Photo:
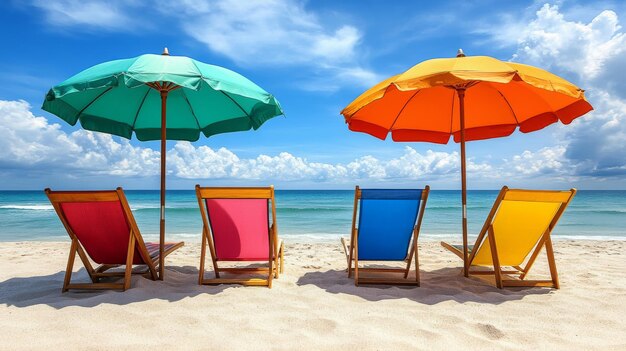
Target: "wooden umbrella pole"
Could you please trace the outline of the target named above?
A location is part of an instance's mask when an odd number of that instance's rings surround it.
[[[461,171],[462,193],[462,218],[463,240],[463,250],[464,272],[465,277],[469,277],[468,260],[468,249],[467,216],[467,208],[466,204],[467,200],[466,171],[465,139],[465,126],[464,105],[465,87],[457,87],[456,90],[459,98],[460,118],[460,136],[461,158]]]
[[[165,234],[165,188],[166,166],[166,105],[168,93],[168,90],[162,88],[160,91],[161,99],[161,153],[161,171],[160,194],[160,236],[159,259],[159,279],[164,280],[164,256]]]

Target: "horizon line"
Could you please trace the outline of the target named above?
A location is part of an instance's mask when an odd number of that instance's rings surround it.
[[[277,191],[353,191],[355,188],[313,189],[294,189],[296,188],[281,189],[273,188]],[[9,192],[13,191],[17,192],[22,191],[44,191],[44,189],[0,189],[0,192]],[[417,188],[403,187],[396,188],[386,187],[359,187],[362,189],[395,189],[399,190],[406,189],[415,189]],[[575,188],[579,191],[626,191],[626,189],[587,189]],[[114,190],[117,188],[83,189],[70,189],[66,188],[61,191],[81,191],[104,190]],[[127,188],[121,187],[126,191],[161,191],[157,188],[151,189]],[[174,189],[166,189],[166,191],[195,191],[195,188],[176,188]],[[463,189],[438,188],[434,190],[431,186],[431,191],[460,191]],[[502,188],[495,188],[493,189],[467,189],[467,191],[498,191]],[[555,190],[552,188],[532,188],[536,190]],[[511,189],[523,189],[525,188],[513,187],[508,187]],[[240,186],[232,186],[235,188],[240,188]],[[230,187],[228,186],[215,186],[218,187]],[[249,186],[251,187],[260,187],[258,186]],[[566,191],[570,189],[562,189]],[[243,186],[243,188],[248,187],[248,186]]]

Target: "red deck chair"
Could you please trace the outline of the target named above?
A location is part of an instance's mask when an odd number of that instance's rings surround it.
[[[159,259],[159,243],[144,243],[122,188],[110,191],[52,191],[48,188],[45,192],[72,240],[63,287],[63,293],[69,289],[120,289],[125,290],[130,287],[131,274],[145,274],[155,281],[157,277],[157,270]],[[93,283],[80,283],[74,284],[70,282],[76,252],[79,255]],[[183,242],[165,244],[164,256],[183,246]],[[125,277],[122,283],[100,282],[100,278],[121,276]],[[107,272],[109,269],[124,266],[125,271]],[[142,265],[146,268],[133,271],[133,265]],[[100,265],[94,269],[90,260]]]
[[[199,284],[234,284],[264,286],[271,288],[273,278],[278,278],[283,271],[283,243],[278,239],[274,193],[273,187],[259,188],[209,188],[196,185],[196,192],[203,222],[203,228],[201,257],[199,273]],[[220,261],[240,262],[245,261],[252,263],[267,262],[267,267],[226,268],[217,266]],[[214,269],[215,279],[204,279],[206,250],[208,243]],[[267,274],[267,278],[226,278],[220,277],[220,273],[243,274]],[[270,208],[272,221],[270,226]]]

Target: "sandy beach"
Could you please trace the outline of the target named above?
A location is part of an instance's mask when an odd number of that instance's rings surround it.
[[[612,350],[626,349],[626,241],[559,240],[554,243],[562,288],[558,290],[536,288],[499,290],[480,281],[461,277],[459,260],[434,242],[422,243],[420,247],[422,287],[416,288],[386,287],[356,287],[346,275],[344,257],[338,242],[294,242],[288,239],[286,243],[286,271],[272,288],[227,286],[200,286],[196,285],[200,244],[189,243],[169,257],[165,282],[155,282],[139,276],[133,278],[131,289],[125,292],[60,292],[69,242],[27,242],[3,243],[0,248],[0,349],[155,349],[222,349],[335,350],[496,349],[524,350],[531,349]],[[544,257],[534,266],[534,277],[541,277],[548,272]],[[77,261],[75,279],[86,280],[87,275]]]

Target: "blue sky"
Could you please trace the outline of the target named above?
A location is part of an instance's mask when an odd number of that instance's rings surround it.
[[[168,187],[189,190],[196,182],[205,185],[241,185],[274,184],[280,188],[348,189],[356,185],[390,187],[431,185],[434,189],[459,189],[458,144],[395,143],[348,131],[339,111],[372,84],[432,57],[452,57],[460,47],[469,55],[484,55],[536,65],[561,75],[583,88],[596,110],[568,126],[552,125],[539,132],[468,143],[470,189],[494,189],[504,185],[541,188],[626,189],[626,72],[626,34],[622,27],[626,13],[626,3],[605,1],[510,2],[492,1],[463,2],[367,1],[295,1],[184,0],[176,1],[103,0],[3,1],[0,13],[2,51],[0,69],[4,80],[0,90],[0,189],[83,188],[158,188],[158,142],[143,143],[81,130],[79,126],[72,127],[39,108],[47,89],[84,69],[103,61],[161,52],[166,45],[172,55],[182,55],[237,71],[279,98],[287,116],[271,119],[259,131],[219,135],[193,143],[168,142]]]

